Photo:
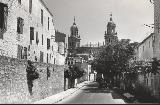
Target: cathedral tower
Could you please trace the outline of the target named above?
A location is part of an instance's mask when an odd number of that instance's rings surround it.
[[[115,45],[118,41],[117,33],[115,29],[116,29],[116,25],[113,21],[112,17],[112,13],[110,16],[110,20],[107,25],[107,31],[105,31],[105,46],[111,45]]]
[[[80,36],[78,32],[78,28],[75,21],[75,17],[74,16],[74,20],[73,24],[70,29],[70,37],[68,39],[68,49],[70,54],[73,54],[76,50],[76,49],[80,47],[80,39],[81,41]]]

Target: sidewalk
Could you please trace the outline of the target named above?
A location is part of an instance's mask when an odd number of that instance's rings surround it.
[[[85,82],[78,84],[77,83],[77,87],[73,88],[70,89],[62,92],[54,95],[50,97],[48,97],[39,101],[33,102],[33,104],[54,104],[64,99],[77,91],[87,84],[88,84],[92,81],[85,81]]]

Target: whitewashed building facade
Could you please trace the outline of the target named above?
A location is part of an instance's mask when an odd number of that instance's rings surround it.
[[[60,64],[64,64],[65,63],[60,63],[57,61],[62,61],[58,59],[65,59],[65,58],[58,56],[58,45],[55,41],[55,29],[53,21],[53,16],[45,4],[42,0],[0,0],[0,14],[1,18],[0,27],[0,55],[1,55],[14,58],[31,60],[36,62],[40,62],[56,64],[56,63]]]

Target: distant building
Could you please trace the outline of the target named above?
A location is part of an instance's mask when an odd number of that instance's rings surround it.
[[[137,51],[138,55],[138,60],[141,61],[152,61],[152,59],[154,56],[153,50],[154,48],[153,44],[154,40],[154,34],[153,33],[151,34],[139,44],[138,49],[138,53]]]
[[[110,19],[110,20],[107,25],[107,31],[105,31],[105,46],[111,45],[115,45],[118,41],[117,33],[115,29],[116,29],[116,25],[113,21],[112,17],[112,13]]]
[[[55,34],[55,42],[57,42],[58,46],[58,51],[60,54],[65,56],[65,55],[67,48],[66,43],[67,45],[66,38],[66,34],[62,33],[58,31],[56,31]]]
[[[80,47],[80,40],[81,40],[80,36],[78,32],[79,31],[75,21],[75,16],[74,18],[74,22],[70,29],[71,34],[69,38],[68,39],[68,53],[71,54],[76,53],[76,51],[75,53],[76,49]]]

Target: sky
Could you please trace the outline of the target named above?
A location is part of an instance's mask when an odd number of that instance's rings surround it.
[[[145,38],[151,33],[153,32],[153,29],[152,29],[148,27],[144,26],[144,24],[148,24],[149,25],[154,23],[154,9],[153,4],[150,3],[150,0],[43,0],[46,4],[52,13],[54,17],[55,27],[55,29],[68,35],[70,35],[70,28],[73,24],[74,16],[76,17],[76,23],[79,29],[79,33],[81,37],[81,45],[84,45],[91,42],[95,44],[99,42],[102,43],[105,41],[104,38],[104,34],[107,29],[107,24],[109,21],[111,12],[113,15],[113,20],[117,26],[116,29],[118,34],[118,38],[121,39],[131,39],[132,42],[140,42]]]

